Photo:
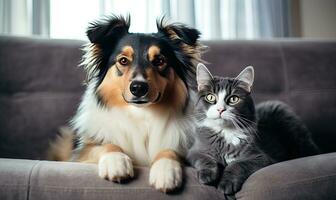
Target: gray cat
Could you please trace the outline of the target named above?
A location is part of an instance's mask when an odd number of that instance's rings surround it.
[[[291,109],[283,103],[278,101],[268,101],[255,106],[251,95],[251,91],[254,79],[254,70],[252,66],[247,67],[235,78],[213,77],[206,67],[200,63],[197,68],[198,101],[196,105],[198,124],[195,141],[187,156],[187,160],[196,168],[199,181],[204,184],[213,184],[227,196],[225,197],[234,198],[234,194],[240,190],[243,183],[251,174],[259,169],[271,164],[285,160],[317,154],[319,150],[312,140],[310,133],[304,125]]]

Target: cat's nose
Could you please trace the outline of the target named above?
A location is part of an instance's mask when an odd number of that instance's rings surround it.
[[[225,108],[219,108],[217,109],[220,114],[221,115],[225,110]]]

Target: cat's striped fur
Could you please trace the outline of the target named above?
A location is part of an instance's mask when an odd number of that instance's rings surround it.
[[[200,64],[197,69],[197,76],[199,99],[197,105],[197,115],[199,122],[198,124],[195,142],[188,154],[187,159],[197,170],[197,174],[201,183],[208,184],[214,184],[226,195],[234,198],[234,194],[239,190],[246,179],[254,172],[261,168],[273,163],[294,158],[317,154],[318,150],[316,146],[313,142],[309,132],[305,126],[289,107],[283,103],[278,101],[266,102],[255,107],[251,95],[251,90],[254,79],[254,72],[253,67],[247,67],[235,78],[213,77],[204,65]]]

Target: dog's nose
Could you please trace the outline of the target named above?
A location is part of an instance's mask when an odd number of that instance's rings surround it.
[[[148,92],[149,87],[147,83],[146,82],[138,81],[133,81],[130,86],[130,91],[134,96],[139,97],[146,95]]]

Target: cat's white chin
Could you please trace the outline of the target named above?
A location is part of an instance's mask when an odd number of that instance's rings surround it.
[[[210,127],[216,131],[220,131],[226,126],[228,126],[228,124],[232,124],[232,123],[226,120],[221,119],[223,118],[217,117],[219,118],[207,118],[202,122],[202,126],[209,127]]]

